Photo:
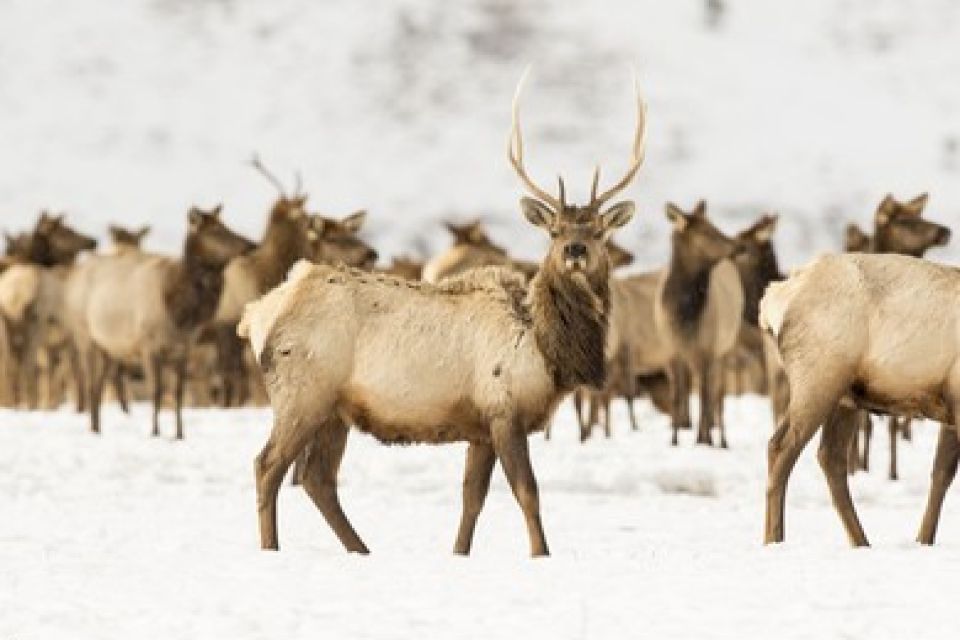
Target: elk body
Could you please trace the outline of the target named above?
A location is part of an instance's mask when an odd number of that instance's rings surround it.
[[[960,417],[960,270],[905,256],[893,255],[848,254],[822,256],[793,274],[784,282],[771,285],[761,304],[761,326],[775,338],[789,385],[790,404],[769,442],[765,542],[781,542],[784,538],[784,507],[788,479],[799,454],[820,426],[824,424],[818,459],[827,479],[832,498],[852,545],[865,546],[867,541],[849,493],[846,463],[847,450],[854,431],[851,422],[831,419],[839,404],[874,413],[924,417],[943,422],[934,465],[929,499],[918,539],[923,544],[933,543],[944,495],[957,470],[958,453],[957,424]]]
[[[177,439],[183,438],[182,405],[187,361],[190,347],[203,325],[213,317],[223,287],[223,270],[232,258],[251,249],[253,245],[227,228],[220,219],[219,207],[208,213],[193,207],[188,214],[188,231],[181,259],[136,252],[91,258],[75,270],[67,285],[67,306],[72,329],[88,382],[91,430],[100,431],[100,404],[104,380],[116,365],[142,365],[153,390],[153,436],[159,433],[159,414],[164,398],[164,372],[169,366],[175,373],[174,401]]]
[[[724,359],[736,345],[743,316],[744,295],[737,269],[730,259],[736,251],[736,242],[719,231],[706,216],[706,205],[702,200],[691,213],[685,213],[673,204],[667,204],[666,213],[674,228],[672,236],[672,254],[668,268],[663,273],[657,298],[656,319],[661,334],[671,347],[672,359],[668,371],[673,391],[672,423],[673,427],[672,444],[678,445],[678,430],[689,427],[689,398],[693,376],[700,380],[700,412],[696,443],[712,445],[711,429],[719,426],[721,447],[727,446],[723,423],[722,386]]]
[[[641,102],[631,168],[620,182],[582,208],[565,203],[562,184],[559,199],[540,188],[525,173],[515,97],[509,158],[517,174],[536,198],[523,198],[520,205],[528,221],[552,234],[550,250],[529,287],[515,272],[494,268],[475,270],[432,286],[326,266],[297,265],[286,282],[246,310],[239,331],[249,338],[267,383],[275,420],[271,435],[254,464],[262,548],[278,549],[276,502],[283,475],[298,453],[308,446],[304,487],[348,552],[368,552],[344,514],[337,495],[336,478],[350,424],[386,442],[468,442],[461,522],[454,551],[469,554],[476,522],[486,496],[494,463],[499,460],[525,517],[533,555],[547,555],[548,549],[540,519],[538,491],[529,457],[527,435],[544,427],[564,395],[581,384],[602,385],[608,307],[608,262],[603,242],[631,218],[635,205],[624,201],[600,212],[607,200],[627,186],[642,163],[643,123]]]
[[[449,249],[430,260],[424,265],[422,277],[425,282],[437,283],[444,278],[463,273],[471,269],[489,266],[499,266],[514,269],[529,279],[534,276],[539,264],[510,259],[505,250],[491,240],[481,222],[476,221],[471,223],[463,224],[446,223],[446,227],[453,237],[454,243]]]

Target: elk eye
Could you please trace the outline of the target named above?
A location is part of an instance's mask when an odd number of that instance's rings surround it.
[[[594,233],[593,236],[596,239],[601,239],[603,236],[604,235],[602,231],[598,231]]]
[[[559,237],[560,233],[558,230],[550,230],[550,236],[555,239]]]

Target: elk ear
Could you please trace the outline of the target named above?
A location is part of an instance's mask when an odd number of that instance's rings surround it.
[[[324,234],[327,229],[328,225],[322,216],[317,215],[310,219],[308,229],[309,229],[308,236],[312,233],[315,236],[310,239],[315,240]]]
[[[367,214],[367,210],[358,210],[343,219],[341,223],[346,230],[355,235],[362,227],[365,221]]]
[[[668,202],[665,206],[665,211],[667,219],[671,222],[677,231],[682,232],[686,229],[689,223],[687,215],[676,205]]]
[[[549,230],[553,225],[555,221],[555,213],[548,205],[541,201],[533,198],[526,197],[522,197],[520,202],[522,211],[529,222],[534,225]]]
[[[705,217],[706,213],[706,209],[707,205],[705,200],[701,198],[697,203],[692,212],[692,215],[699,217]]]
[[[876,223],[880,225],[884,225],[888,223],[898,208],[898,204],[891,194],[888,193],[881,202],[878,207],[876,212],[875,219]]]
[[[201,210],[194,206],[189,210],[188,217],[189,228],[192,233],[198,231],[203,221],[204,214]]]
[[[474,222],[468,226],[467,235],[471,243],[476,244],[485,244],[488,240],[487,236],[482,224],[479,222]]]
[[[776,230],[778,219],[778,214],[773,214],[764,217],[762,224],[758,227],[754,235],[755,238],[758,243],[764,243],[769,242]]]
[[[924,193],[904,204],[904,207],[908,212],[916,216],[921,215],[927,203],[929,197],[929,193]]]
[[[601,222],[606,237],[608,238],[615,229],[622,227],[628,223],[632,218],[635,212],[635,203],[632,201],[624,201],[612,205],[601,217]]]
[[[219,218],[220,215],[222,211],[223,206],[221,202],[214,207],[210,213],[213,217],[218,218]]]
[[[142,240],[151,230],[151,225],[144,225],[134,234],[138,240]]]

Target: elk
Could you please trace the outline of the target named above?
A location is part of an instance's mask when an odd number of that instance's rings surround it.
[[[495,267],[470,271],[432,286],[343,268],[299,263],[284,284],[247,307],[238,332],[248,338],[266,380],[275,419],[269,439],[254,463],[261,542],[263,549],[278,549],[277,496],[284,473],[300,451],[309,446],[303,486],[348,552],[369,552],[341,509],[335,481],[351,424],[387,443],[468,443],[461,522],[453,551],[468,555],[495,462],[499,460],[525,518],[532,556],[549,555],[541,520],[537,485],[529,457],[527,435],[543,428],[564,396],[580,385],[604,385],[604,349],[609,308],[609,266],[604,244],[614,230],[629,222],[635,207],[629,200],[606,207],[607,201],[627,187],[642,165],[644,146],[644,106],[638,95],[638,119],[630,166],[620,181],[598,194],[596,172],[590,201],[585,207],[566,203],[562,179],[558,197],[537,186],[524,169],[519,117],[520,82],[514,99],[507,159],[532,196],[521,199],[521,208],[529,223],[550,232],[550,248],[529,286],[515,271]]]
[[[446,251],[427,261],[423,269],[423,281],[435,283],[443,278],[461,273],[469,269],[486,266],[509,265],[510,261],[505,250],[490,239],[482,222],[478,221],[460,224],[445,221],[444,226],[453,238],[453,245]]]
[[[13,252],[13,263],[0,277],[0,321],[5,324],[7,364],[7,378],[11,387],[8,391],[13,403],[25,402],[29,408],[52,407],[54,366],[64,348],[65,335],[62,320],[62,302],[64,281],[78,255],[95,247],[95,240],[78,232],[66,224],[64,214],[52,215],[45,211],[40,215],[32,233],[19,236],[13,243],[8,242],[8,249]],[[42,352],[46,366],[41,377],[38,368],[38,355]]]
[[[159,436],[159,414],[164,398],[164,372],[169,366],[175,374],[174,405],[177,439],[183,439],[182,404],[189,350],[200,330],[214,315],[223,287],[223,270],[233,258],[251,250],[254,245],[225,226],[220,217],[221,209],[219,205],[209,212],[193,207],[188,214],[188,230],[181,257],[177,258],[134,252],[92,258],[76,269],[67,284],[67,304],[75,341],[81,355],[89,390],[89,407],[92,432],[100,433],[100,406],[104,381],[115,365],[142,365],[153,391],[152,435]]]
[[[849,252],[894,253],[920,258],[931,248],[947,245],[951,236],[949,228],[923,218],[922,214],[928,201],[928,194],[924,193],[906,202],[900,202],[890,194],[886,195],[878,206],[874,216],[874,232],[873,236],[863,233],[855,224],[848,225],[845,240],[845,248]],[[854,418],[861,424],[852,441],[851,450],[850,470],[862,469],[869,470],[872,424],[868,414],[862,412]],[[890,449],[890,464],[887,476],[892,480],[898,479],[897,439],[900,434],[908,438],[910,419],[893,415],[888,418],[888,429]],[[860,433],[863,437],[862,454],[859,445]]]
[[[765,543],[783,542],[786,486],[798,455],[822,424],[823,430],[818,456],[834,503],[852,546],[869,545],[849,493],[846,458],[855,423],[834,419],[834,412],[853,409],[894,415],[921,416],[942,422],[928,502],[917,540],[924,545],[933,543],[945,493],[956,472],[960,447],[957,435],[960,400],[960,270],[907,256],[895,255],[845,254],[823,256],[791,274],[785,282],[772,284],[761,302],[761,327],[774,338],[790,389],[790,404],[769,442],[765,532]]]
[[[130,229],[117,225],[110,225],[108,228],[108,234],[112,243],[112,252],[117,253],[129,250],[139,250],[143,240],[150,231],[151,227],[147,225],[142,226],[138,229]]]
[[[408,280],[421,280],[425,263],[414,258],[404,255],[400,255],[392,258],[391,265],[382,271],[386,274],[401,277]]]
[[[727,448],[722,409],[723,391],[722,383],[724,359],[736,345],[743,317],[744,295],[737,269],[731,259],[737,249],[737,243],[717,229],[706,216],[706,203],[701,200],[689,214],[670,202],[666,206],[666,215],[673,225],[671,260],[660,281],[655,312],[659,331],[670,346],[673,355],[668,371],[673,392],[672,425],[672,445],[678,445],[678,430],[690,427],[689,406],[690,383],[693,373],[699,380],[700,394],[700,413],[696,443],[713,446],[711,428],[719,426],[721,447]]]

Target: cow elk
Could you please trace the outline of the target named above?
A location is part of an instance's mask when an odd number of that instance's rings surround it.
[[[104,381],[117,365],[142,365],[152,387],[153,397],[152,434],[159,435],[159,414],[164,398],[164,371],[170,367],[175,374],[174,403],[177,439],[183,439],[182,405],[189,351],[200,330],[214,315],[223,287],[223,270],[232,259],[252,249],[252,244],[226,227],[220,219],[221,206],[208,212],[192,207],[188,215],[188,231],[180,259],[137,252],[127,252],[112,256],[99,256],[85,262],[72,274],[67,287],[67,303],[75,340],[81,355],[88,387],[92,432],[100,432],[100,405]]]
[[[834,412],[852,409],[893,415],[920,416],[946,423],[940,433],[927,508],[917,539],[924,544],[933,543],[945,493],[956,473],[960,446],[956,432],[960,410],[960,270],[911,257],[896,255],[845,254],[823,256],[790,275],[785,282],[771,285],[761,303],[761,327],[775,339],[789,386],[790,405],[769,442],[765,535],[766,544],[784,541],[784,507],[788,480],[799,454],[822,424],[823,430],[818,456],[835,506],[851,543],[856,547],[868,544],[849,493],[846,458],[855,422],[834,419]]]
[[[737,243],[717,229],[706,216],[706,203],[701,200],[690,214],[670,203],[666,204],[666,215],[673,225],[671,260],[661,279],[656,308],[657,327],[670,346],[673,355],[668,371],[673,391],[672,427],[672,445],[678,445],[678,430],[689,427],[689,396],[694,376],[699,380],[700,412],[696,443],[713,445],[711,430],[719,426],[721,447],[727,447],[723,416],[723,373],[724,359],[736,345],[743,317],[744,295],[737,269],[731,259],[737,249]]]
[[[274,414],[274,429],[254,465],[262,548],[277,549],[277,495],[284,474],[298,453],[309,446],[304,487],[348,552],[368,552],[342,511],[337,494],[336,477],[351,424],[387,443],[468,443],[462,515],[454,552],[467,555],[495,462],[499,460],[525,518],[533,556],[549,554],[540,516],[538,491],[528,452],[527,435],[543,428],[564,396],[580,385],[604,385],[609,266],[604,244],[614,230],[631,220],[634,203],[605,204],[630,183],[642,164],[644,144],[644,108],[638,97],[638,120],[631,165],[621,180],[582,207],[566,203],[562,180],[558,197],[543,190],[526,174],[518,116],[519,86],[514,101],[508,159],[528,191],[536,197],[521,199],[521,208],[528,221],[551,234],[550,249],[530,285],[516,272],[499,268],[478,269],[432,286],[348,269],[302,263],[296,266],[285,283],[246,309],[238,331],[249,339],[267,383]]]
[[[447,250],[427,262],[423,269],[423,278],[426,282],[435,283],[446,277],[460,274],[470,269],[488,266],[511,266],[512,262],[505,250],[490,239],[483,224],[479,220],[470,223],[460,224],[448,222],[444,225],[453,238],[453,245]]]

